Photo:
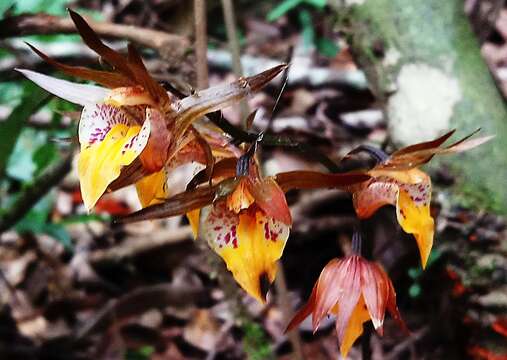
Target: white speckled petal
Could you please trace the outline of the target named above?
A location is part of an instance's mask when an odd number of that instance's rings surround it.
[[[228,210],[224,201],[219,201],[214,204],[201,209],[200,222],[200,235],[214,251],[219,251],[226,247],[238,248],[237,228],[239,224],[239,216],[233,212]]]
[[[117,107],[104,104],[91,104],[84,107],[81,116],[79,124],[79,141],[82,147],[83,146],[91,145],[97,142],[101,142],[105,137],[108,131],[116,124],[123,124],[128,126],[133,125],[127,115]]]
[[[124,145],[124,150],[133,150],[138,156],[144,149],[149,139],[151,128],[151,123],[147,118],[143,124],[142,128],[141,128],[139,133],[135,136],[129,142]]]

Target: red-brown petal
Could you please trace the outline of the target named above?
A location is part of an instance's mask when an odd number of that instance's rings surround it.
[[[339,306],[338,313],[336,317],[336,329],[339,341],[341,343],[343,342],[345,333],[347,329],[351,316],[355,308],[359,301],[361,294],[361,273],[358,256],[352,256],[350,259],[351,266],[347,270],[347,275],[343,282],[347,285],[346,290],[339,299]]]
[[[365,187],[359,190],[355,190],[353,193],[353,203],[357,216],[361,219],[369,218],[371,216],[381,207],[385,205],[395,205],[396,203],[398,192],[398,184],[385,178],[383,179],[374,179],[368,183]]]
[[[377,331],[382,332],[382,328],[389,295],[389,280],[386,273],[377,264],[364,261],[362,267],[362,271],[361,275],[362,281],[362,291],[363,297],[374,326]]]
[[[320,322],[326,315],[330,313],[332,309],[340,298],[345,290],[343,287],[346,276],[346,272],[350,265],[350,261],[347,260],[333,259],[325,266],[321,273],[317,282],[316,299],[312,315],[312,326],[315,332],[318,329]]]
[[[144,168],[149,173],[157,172],[165,165],[168,158],[168,151],[171,140],[171,135],[167,128],[163,114],[159,111],[157,109],[148,107],[146,110],[146,121],[150,121],[151,125],[150,137],[144,151],[141,153],[140,158]]]
[[[311,295],[307,302],[293,317],[287,326],[285,332],[291,331],[303,321],[307,317],[311,314],[315,306],[316,298],[317,286],[317,282],[313,288]]]
[[[288,225],[292,225],[292,220],[289,208],[284,193],[273,178],[266,178],[259,181],[248,181],[247,183],[248,189],[255,199],[255,202],[267,215]]]

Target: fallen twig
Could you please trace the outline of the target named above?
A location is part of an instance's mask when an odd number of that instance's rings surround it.
[[[155,49],[160,55],[165,60],[172,64],[180,62],[183,57],[190,48],[190,41],[185,37],[164,32],[135,26],[94,21],[89,18],[85,18],[96,33],[102,36],[124,39],[128,40],[143,46]],[[0,21],[0,39],[27,35],[50,34],[75,33],[76,30],[70,18],[63,18],[42,13],[37,14],[23,14],[16,16],[8,17]]]

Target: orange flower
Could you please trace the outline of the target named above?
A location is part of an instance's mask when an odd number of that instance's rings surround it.
[[[440,147],[455,131],[452,131],[432,141],[412,145],[401,149],[388,156],[380,151],[364,146],[355,150],[350,154],[362,151],[368,151],[380,161],[375,167],[367,172],[371,179],[361,184],[350,187],[349,191],[353,192],[353,203],[358,217],[362,219],[367,218],[374,214],[377,209],[385,205],[395,205],[398,222],[404,231],[415,236],[420,253],[422,267],[425,267],[433,244],[434,228],[434,221],[430,214],[431,190],[431,178],[417,167],[431,160],[435,154],[445,154],[462,152],[473,148],[491,139],[491,137],[484,137],[473,139],[469,139],[474,133],[447,147]]]
[[[232,187],[225,196],[200,210],[199,234],[224,261],[238,283],[247,292],[261,302],[265,302],[267,292],[276,275],[277,268],[276,263],[282,255],[289,233],[292,221],[289,209],[283,191],[273,178],[261,178],[256,164],[251,160],[246,174],[230,180],[228,185]]]
[[[353,255],[343,259],[333,259],[325,266],[314,287],[310,298],[306,305],[296,314],[287,327],[287,331],[291,330],[304,320],[308,315],[312,314],[312,323],[314,331],[317,330],[322,319],[329,314],[336,315],[336,329],[340,346],[341,355],[345,357],[355,341],[363,333],[363,324],[370,319],[377,331],[381,336],[386,309],[402,328],[406,329],[396,305],[396,296],[393,285],[385,271],[376,263],[370,262],[357,255]]]

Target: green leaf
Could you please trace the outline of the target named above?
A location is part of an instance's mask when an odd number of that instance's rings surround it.
[[[44,132],[36,130],[32,128],[25,127],[19,136],[8,160],[6,169],[6,173],[9,177],[20,181],[27,182],[32,181],[37,170],[37,166],[34,162],[34,154],[38,148],[47,142],[47,134]]]
[[[0,123],[0,134],[2,134],[2,140],[0,143],[0,177],[2,177],[5,172],[8,160],[12,152],[23,127],[30,115],[37,111],[50,98],[46,92],[34,84],[28,83],[24,89],[22,101],[17,107],[13,109],[11,113],[6,120]]]
[[[410,297],[415,298],[416,298],[420,296],[422,291],[421,287],[418,283],[414,283],[409,289],[409,293]]]
[[[315,42],[315,32],[313,24],[312,17],[309,11],[304,9],[299,12],[299,19],[302,29],[302,33],[303,41],[306,47],[312,46]]]
[[[0,85],[0,103],[5,105],[12,106],[17,106],[20,102],[20,100],[23,95],[23,86],[20,86],[19,82],[2,82]],[[2,56],[6,53],[0,52]]]
[[[66,15],[66,9],[71,0],[17,0],[15,9],[16,9],[15,13],[18,14],[28,12],[30,13],[43,12],[53,15],[59,15],[61,16]]]
[[[439,250],[435,248],[436,249],[432,249],[432,250],[430,253],[427,264],[427,267],[429,267],[435,263],[442,255],[442,252]]]
[[[128,349],[125,354],[124,359],[127,360],[149,360],[151,355],[155,352],[155,349],[151,346],[144,346],[136,350]]]
[[[0,2],[0,19],[3,18],[5,12],[13,5],[14,1],[15,0],[4,0]]]
[[[70,235],[65,227],[59,224],[55,223],[48,223],[43,227],[42,232],[51,236],[57,240],[68,250],[72,250],[72,240]]]
[[[284,0],[267,14],[267,20],[271,22],[279,18],[306,0]]]
[[[102,222],[106,222],[111,220],[111,216],[107,215],[97,214],[81,214],[79,215],[75,215],[69,216],[60,221],[59,224],[65,225],[69,224],[80,223],[86,223],[95,221]]]
[[[328,38],[322,37],[317,39],[316,44],[317,49],[320,54],[324,56],[334,58],[338,53],[340,49],[338,45],[333,41]]]
[[[35,169],[34,176],[38,176],[51,162],[58,158],[58,152],[56,147],[54,143],[48,142],[39,147],[35,152],[32,157],[33,162],[35,165]]]
[[[305,0],[305,4],[306,3],[313,6],[321,9],[325,7],[327,2],[327,0]]]
[[[420,277],[422,273],[422,270],[419,268],[410,268],[408,271],[408,273],[409,277],[415,280],[416,279]]]
[[[15,230],[19,232],[25,232],[29,231],[35,233],[43,233],[46,226],[47,220],[52,209],[53,204],[53,200],[51,194],[49,194],[37,202],[23,218],[23,219],[18,222],[15,227]]]

